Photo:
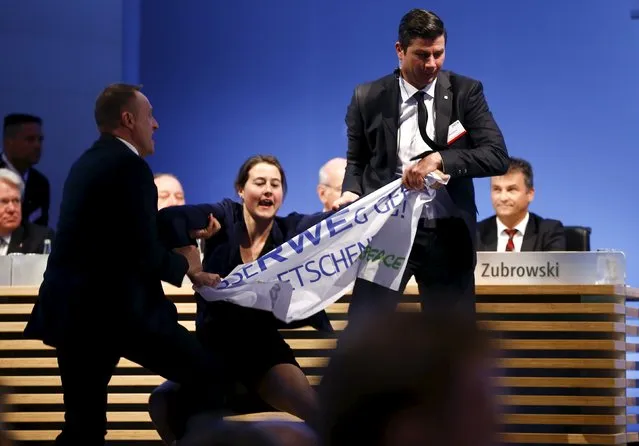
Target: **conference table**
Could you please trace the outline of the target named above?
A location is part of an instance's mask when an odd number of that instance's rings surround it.
[[[625,285],[625,260],[622,253],[522,253],[516,256],[497,253],[479,253],[476,274],[477,312],[480,326],[494,335],[494,345],[501,351],[494,368],[494,382],[501,409],[500,440],[506,444],[625,444],[639,440],[637,432],[636,369],[637,338],[639,334],[639,290]],[[38,284],[0,286],[0,382],[10,387],[9,409],[4,418],[13,437],[21,442],[45,444],[53,441],[63,423],[62,394],[54,351],[38,341],[23,339],[22,332],[37,295]],[[109,387],[107,437],[109,444],[161,444],[147,413],[148,394],[164,379],[123,358],[119,363]],[[311,383],[318,384],[340,332],[345,326],[349,299],[348,294],[326,309],[338,333],[329,336],[309,328],[282,330]],[[165,293],[176,303],[182,325],[193,330],[196,310],[191,287],[187,285],[180,288],[164,284]],[[419,311],[416,285],[410,282],[398,307],[404,311]],[[238,420],[294,419],[279,412],[260,412],[252,414],[237,414]],[[557,274],[535,272],[533,267],[558,267]]]

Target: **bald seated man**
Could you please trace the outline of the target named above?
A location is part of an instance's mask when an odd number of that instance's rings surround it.
[[[154,181],[158,191],[158,210],[171,206],[185,205],[185,200],[183,188],[179,180],[175,175],[168,173],[159,173],[154,175]]]
[[[347,160],[343,158],[333,158],[323,165],[319,172],[319,183],[317,187],[317,191],[319,198],[323,205],[323,212],[330,211],[332,208],[333,202],[341,196],[342,190],[342,183],[344,178]]]

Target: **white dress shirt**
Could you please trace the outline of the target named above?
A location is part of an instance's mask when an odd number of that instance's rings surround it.
[[[399,83],[401,99],[399,114],[398,135],[397,145],[398,149],[397,174],[401,176],[406,168],[418,162],[409,159],[426,151],[432,151],[421,135],[419,129],[417,100],[413,97],[419,90],[399,76]],[[455,216],[457,212],[456,208],[445,187],[441,187],[437,192],[434,200],[423,207],[422,218],[429,220],[437,218]],[[425,107],[428,117],[426,125],[426,134],[431,140],[435,141],[435,129],[436,111],[434,105],[435,90],[437,79],[422,89],[425,94],[423,98]]]
[[[7,255],[8,253],[8,247],[10,243],[11,237],[11,235],[6,235],[8,236],[0,237],[0,255]]]
[[[122,142],[131,150],[137,155],[139,156],[139,152],[138,151],[132,144],[125,140],[119,137],[115,137]]]
[[[410,161],[411,158],[431,149],[422,138],[419,131],[418,120],[418,113],[417,100],[412,96],[419,91],[400,76],[399,82],[401,97],[398,131],[398,166],[401,166],[401,173],[407,167],[415,163],[415,161]],[[436,118],[433,105],[434,101],[435,88],[437,79],[421,90],[425,93],[424,98],[424,102],[428,117],[426,128],[426,134],[431,140],[435,140],[435,130],[434,123]]]
[[[524,236],[529,219],[529,213],[526,213],[525,217],[512,229],[517,229],[517,233],[513,237],[514,248],[513,252],[521,252],[522,245]],[[506,252],[506,248],[509,238],[508,234],[504,231],[509,228],[502,223],[498,217],[496,219],[498,239],[497,240],[497,252]]]
[[[28,180],[29,174],[30,169],[27,169],[24,174],[23,174],[17,170],[7,158],[5,153],[3,151],[1,155],[2,159],[5,163],[7,168],[15,173],[22,178],[23,181],[25,185],[25,188]]]

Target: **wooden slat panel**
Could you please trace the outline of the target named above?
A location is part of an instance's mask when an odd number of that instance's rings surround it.
[[[334,349],[337,341],[334,339],[287,339],[287,343],[294,349],[304,350],[305,349]],[[32,340],[24,340],[0,340],[0,350],[50,350],[51,348],[40,341]],[[607,359],[596,360],[584,360],[583,363],[588,364],[589,362],[607,364],[615,360]],[[513,341],[510,345],[517,346],[521,348],[530,348],[526,345],[537,345],[534,343],[527,344]],[[603,365],[601,366],[594,365],[592,366],[584,366],[587,368],[620,368],[620,366]],[[565,346],[572,344],[562,343],[558,339],[556,346]],[[556,361],[581,361],[582,360],[564,359],[559,359]],[[543,364],[535,367],[546,367]],[[531,366],[520,366],[523,367],[533,367]],[[557,365],[552,365],[552,367],[557,367]],[[580,364],[577,362],[575,366]],[[514,358],[519,360],[520,358]]]
[[[574,303],[477,303],[476,308],[478,313],[505,314],[599,314],[624,315],[634,318],[639,318],[639,309],[631,308],[618,304],[604,303],[592,303],[588,304]],[[32,303],[26,304],[0,304],[0,314],[29,315],[33,307]],[[196,303],[177,303],[176,306],[180,315],[194,315],[196,311]],[[329,314],[347,314],[348,303],[335,303],[325,310]],[[420,311],[420,303],[400,303],[397,308],[402,311]]]
[[[21,339],[17,340],[0,340],[0,350],[51,350],[51,347],[48,346],[37,340],[25,339]],[[293,349],[334,349],[336,345],[336,339],[290,339],[286,340]]]
[[[521,295],[584,295],[625,297],[628,293],[626,287],[619,285],[476,285],[476,294],[480,296],[485,295],[510,295],[515,299]],[[412,287],[407,287],[406,294],[418,294],[416,286]]]
[[[515,314],[613,314],[622,315],[626,314],[626,308],[622,304],[604,303],[484,303],[478,302],[476,308],[478,313]]]
[[[613,359],[576,359],[554,358],[549,359],[539,358],[506,358],[498,360],[498,366],[506,368],[537,368],[560,369],[568,368],[581,369],[604,369],[625,370],[626,365],[626,361]]]
[[[22,333],[23,332],[26,325],[26,321],[24,322],[0,322],[0,332],[7,333],[7,332],[11,332]]]
[[[20,386],[25,387],[61,386],[60,376],[3,376],[2,379],[3,384],[12,387]],[[109,386],[156,386],[163,383],[165,379],[157,375],[114,375],[109,383]],[[318,376],[307,376],[309,382],[314,385],[320,380]]]
[[[4,358],[0,360],[0,369],[22,369],[26,368],[43,369],[57,369],[57,358]],[[325,367],[328,363],[328,357],[299,357],[298,361],[302,367]],[[127,368],[141,368],[141,366],[134,362],[124,358],[122,358],[118,364],[118,368],[122,369]]]
[[[46,345],[42,342],[38,340],[24,339],[19,339],[17,340],[0,340],[0,350],[52,350],[52,348]]]
[[[30,315],[34,304],[28,303],[30,304],[8,304],[0,304],[0,314],[4,315],[9,314],[16,315],[14,314],[26,315]]]
[[[520,295],[590,295],[613,296],[633,298],[639,298],[639,290],[617,285],[478,285],[476,288],[476,294],[480,296],[485,295],[511,295],[515,298]],[[0,296],[25,297],[31,298],[38,295],[39,286],[0,286]],[[169,284],[163,283],[164,292],[168,296],[193,296],[193,291],[190,285],[179,288]],[[410,281],[405,291],[405,295],[418,295],[417,285]]]
[[[64,412],[9,412],[5,414],[4,420],[9,423],[24,422],[60,422],[64,421]],[[284,412],[259,412],[261,413],[248,414],[225,417],[226,420],[241,421],[266,421],[283,420],[297,422],[301,421],[298,417]],[[136,411],[108,411],[107,416],[107,422],[151,422],[150,416],[147,411],[142,412]]]
[[[477,303],[477,313],[518,314],[526,314],[530,313],[547,314],[616,314],[639,318],[639,310],[634,308],[624,308],[621,304],[599,303],[582,304],[578,303]],[[15,314],[30,315],[33,305],[29,304],[6,304],[0,305],[0,314]],[[196,314],[196,303],[177,303],[176,307],[181,315]],[[348,307],[348,303],[337,303],[330,306],[326,311],[330,314],[346,314]],[[398,308],[403,311],[419,311],[421,305],[417,303],[399,303]]]
[[[106,435],[106,441],[139,441],[160,440],[159,436],[155,430],[109,430]],[[60,432],[59,430],[9,430],[7,432],[10,437],[18,441],[53,441]]]
[[[608,322],[572,321],[480,321],[479,324],[482,328],[499,331],[554,331],[577,332],[607,332],[626,333],[626,327],[624,323]]]
[[[3,418],[8,423],[28,422],[32,423],[45,422],[64,422],[64,412],[6,412]],[[107,412],[107,422],[131,422],[151,422],[149,412],[117,411]]]
[[[547,341],[537,340],[502,340],[494,342],[496,346],[505,349],[524,350],[590,350],[613,351],[623,351],[623,341],[601,340],[574,341],[570,340],[551,340]],[[21,358],[0,358],[0,369],[57,369],[57,358]],[[330,340],[289,340],[287,342],[298,346],[307,347],[320,349],[326,348],[330,350],[336,341]],[[298,361],[302,367],[326,367],[329,357],[299,357]],[[131,368],[141,368],[138,364],[123,357],[118,364],[118,369]],[[638,344],[630,344],[635,346]]]
[[[506,358],[498,362],[499,367],[527,369],[603,369],[615,372],[611,378],[522,377],[506,376],[493,378],[495,385],[512,388],[538,388],[536,395],[512,395],[499,397],[500,404],[523,406],[545,406],[608,407],[612,415],[577,415],[509,414],[502,417],[503,423],[523,425],[605,425],[608,432],[622,432],[625,423],[637,423],[637,416],[625,416],[626,405],[636,404],[635,398],[624,398],[626,386],[636,386],[636,380],[622,379],[624,368],[633,369],[638,365],[633,361],[624,361],[617,352],[637,351],[637,345],[623,342],[624,333],[631,335],[638,333],[637,327],[626,327],[624,318],[639,318],[639,310],[623,306],[623,295],[628,292],[622,287],[608,286],[585,287],[581,286],[500,286],[477,288],[478,299],[477,310],[479,314],[521,315],[510,317],[487,317],[507,321],[482,321],[484,329],[510,332],[523,331],[531,333],[561,331],[576,334],[568,337],[579,338],[578,332],[596,333],[596,339],[500,339],[494,344],[504,350],[597,351],[590,358]],[[38,412],[9,412],[9,422],[58,423],[62,421],[62,397],[58,376],[44,376],[55,371],[57,364],[55,358],[28,358],[12,357],[0,359],[0,381],[12,387],[19,386],[23,393],[9,396],[9,403],[37,407]],[[150,424],[148,414],[137,409],[148,402],[148,393],[126,393],[127,388],[139,392],[135,386],[154,386],[164,381],[156,375],[131,375],[131,368],[141,370],[136,363],[122,359],[110,385],[125,387],[124,393],[109,394],[109,404],[130,408],[136,411],[110,410],[108,418],[111,423],[149,423],[149,427],[136,431],[123,429],[111,430],[107,437],[112,440],[157,440],[157,435]],[[0,303],[0,333],[18,333],[22,331],[37,293],[37,287],[12,288],[7,294],[0,286],[0,296],[12,295],[9,303]],[[505,434],[511,442],[523,443],[624,444],[626,435],[530,434],[523,433]],[[301,353],[305,350],[332,350],[336,344],[336,339],[321,339],[322,334],[313,335],[313,328],[287,330],[283,335],[302,339],[287,339],[291,347]],[[192,318],[196,310],[190,287],[177,288],[166,285],[167,295],[176,297],[178,310],[183,319]],[[50,349],[41,342],[23,339],[0,340],[0,350],[11,351],[10,356],[20,355],[20,349],[36,355]],[[577,388],[610,389],[611,396],[563,396],[542,394],[549,388]],[[578,303],[578,298],[571,298],[570,303],[562,296],[557,304],[551,301],[553,295],[617,296],[604,303]],[[297,358],[303,368],[312,368],[311,373],[320,374],[328,359],[320,355]],[[523,315],[584,315],[579,321],[520,321],[512,319],[532,319]],[[329,307],[328,313],[342,319],[332,322],[338,332],[346,326],[345,315],[348,309],[348,303],[339,303]],[[58,430],[26,430],[19,434],[23,440],[53,440]],[[405,311],[419,311],[415,285],[407,288],[408,295],[399,308]],[[287,414],[269,413],[238,417],[237,419],[295,419]],[[609,321],[584,321],[589,315],[609,315]],[[500,295],[507,303],[490,302],[490,295]],[[28,393],[44,390],[42,386],[54,387],[48,394]],[[54,411],[46,411],[36,405],[57,405]],[[596,358],[602,352],[609,352],[617,358]],[[313,375],[308,378],[313,385],[319,384],[320,376]],[[193,331],[195,322],[183,320],[183,325]],[[535,295],[545,295],[544,302],[535,302]],[[35,371],[38,376],[19,376]],[[7,315],[13,315],[8,322],[3,322]]]
[[[60,376],[2,376],[2,382],[8,386],[34,387],[43,386],[61,386]],[[114,375],[109,384],[111,386],[152,386],[159,385],[165,381],[162,377],[155,375]]]
[[[606,379],[584,378],[523,378],[501,377],[494,379],[494,385],[502,387],[529,387],[552,388],[618,388],[620,392],[624,392],[623,383],[623,379],[616,379],[610,378]],[[61,393],[40,394],[29,394],[22,393],[9,395],[9,400],[10,404],[22,404],[26,405],[39,404],[62,404],[62,397]],[[109,404],[146,404],[148,398],[148,394],[128,393],[122,394],[109,394]],[[321,379],[321,376],[308,376],[309,382],[313,385],[318,385]]]
[[[495,342],[495,347],[504,349],[525,350],[590,350],[613,351],[625,351],[626,343],[622,341],[608,340],[528,340],[502,339]]]
[[[567,378],[545,377],[500,377],[495,379],[495,385],[505,387],[528,387],[551,388],[596,388],[625,389],[626,385],[626,380],[622,378]]]
[[[625,444],[626,440],[626,434],[535,434],[509,433],[499,435],[499,440],[504,442],[515,443],[540,444],[595,444],[604,445]],[[107,440],[116,441],[126,441],[159,440],[159,436],[155,431],[149,430],[140,431],[134,430],[108,430],[106,437]],[[19,441],[52,441],[60,432],[55,430],[13,430],[7,432],[11,437]]]
[[[63,397],[61,393],[34,394],[28,393],[11,393],[7,395],[7,404],[23,404],[27,405],[32,404],[63,404]],[[108,393],[108,404],[148,404],[149,393]]]
[[[559,415],[553,414],[549,415],[543,414],[506,414],[500,416],[500,422],[506,424],[547,424],[556,425],[560,424],[571,425],[600,425],[619,426],[626,423],[626,415]],[[4,415],[5,422],[12,423],[21,423],[64,422],[64,412],[9,412]],[[149,412],[131,411],[111,411],[107,413],[107,422],[129,423],[151,422]],[[300,421],[297,417],[284,413],[276,418],[277,413],[268,412],[256,414],[250,417],[244,415],[240,416],[228,417],[238,421],[249,421],[281,419],[292,421]]]
[[[622,433],[616,434],[539,434],[517,433],[503,433],[498,436],[498,439],[503,442],[510,443],[537,444],[537,445],[546,444],[568,444],[591,445],[617,445],[626,444],[626,435]]]
[[[591,396],[570,396],[524,395],[498,395],[498,401],[502,404],[509,405],[532,406],[578,406],[601,407],[618,407],[625,411],[627,400],[625,397]]]
[[[621,426],[626,424],[626,415],[572,415],[550,414],[505,414],[500,417],[501,422],[507,424],[524,424],[557,425],[583,425],[581,426],[592,425]]]

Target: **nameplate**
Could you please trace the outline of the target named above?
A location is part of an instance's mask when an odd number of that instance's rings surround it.
[[[14,255],[6,256],[12,260],[11,273],[11,286],[40,286],[43,280],[43,276],[47,265],[48,255],[44,254],[24,254],[22,255]]]
[[[0,258],[0,286],[11,286],[11,278],[12,260],[10,256],[2,255]]]
[[[624,253],[619,251],[603,251],[601,252],[522,252],[518,253],[492,252],[478,252],[475,273],[475,285],[624,285],[626,277],[626,263]]]

